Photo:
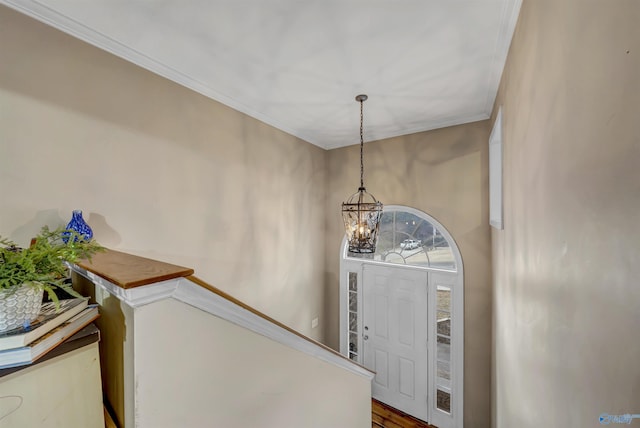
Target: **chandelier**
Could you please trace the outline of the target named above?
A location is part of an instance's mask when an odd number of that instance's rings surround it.
[[[375,199],[375,197],[367,192],[364,185],[363,140],[363,102],[368,99],[368,95],[359,95],[354,99],[360,103],[360,186],[357,192],[350,197],[347,201],[342,204],[342,214],[348,242],[348,251],[355,253],[374,253],[375,251],[379,228],[380,219],[382,215],[383,204]]]

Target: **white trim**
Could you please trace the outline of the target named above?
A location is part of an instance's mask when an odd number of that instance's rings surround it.
[[[214,293],[209,291],[187,279],[181,278],[156,283],[130,289],[124,289],[95,274],[87,271],[76,265],[71,265],[72,269],[116,297],[134,310],[139,307],[169,298],[177,300],[202,310],[215,316],[247,329],[289,347],[366,378],[371,381],[375,375],[370,371],[340,356],[308,339],[295,334]]]
[[[503,173],[502,169],[503,163],[503,146],[502,123],[502,111],[500,106],[489,139],[489,189],[490,203],[489,207],[490,213],[490,225],[497,229],[502,230],[504,226],[503,223]]]
[[[446,228],[438,221],[426,213],[410,207],[395,205],[389,205],[383,207],[383,212],[398,211],[408,212],[426,220],[436,227],[445,239],[449,242],[456,264],[456,271],[375,261],[348,257],[346,236],[343,238],[340,251],[340,352],[348,357],[348,336],[346,331],[348,323],[348,282],[346,275],[349,271],[358,273],[359,294],[358,299],[358,330],[361,334],[362,294],[361,292],[362,270],[364,264],[371,264],[391,266],[407,269],[427,270],[429,287],[428,310],[433,315],[428,318],[429,342],[437,343],[437,329],[435,318],[437,313],[436,302],[438,283],[450,287],[452,303],[451,314],[453,319],[451,329],[451,359],[450,363],[451,373],[451,414],[438,410],[435,396],[437,367],[436,346],[429,346],[428,357],[428,380],[429,396],[434,396],[429,405],[429,423],[442,428],[452,427],[462,428],[464,421],[464,267],[462,257],[456,242]],[[362,364],[361,337],[359,333],[358,355]]]
[[[378,260],[371,260],[345,256],[348,261],[359,262],[366,262],[367,264],[387,266],[400,266],[407,269],[423,270],[432,271],[436,271],[455,274],[458,271],[434,267],[425,266],[417,265],[413,265],[396,263],[392,263]],[[347,251],[346,246],[344,248],[345,254]]]
[[[376,141],[418,133],[454,126],[478,122],[486,120],[490,118],[490,114],[484,113],[452,119],[446,119],[431,121],[415,127],[407,128],[403,128],[401,132],[396,130],[388,131],[379,131],[369,137],[364,143]],[[358,145],[360,143],[347,144],[327,143],[321,144],[309,140],[300,136],[298,137],[327,150]]]
[[[175,280],[171,280],[159,282],[145,286],[126,289],[114,284],[103,278],[76,265],[69,265],[75,272],[83,276],[95,284],[100,286],[111,294],[123,301],[133,308],[139,307],[166,298],[171,297],[177,286]]]
[[[506,25],[501,27],[502,30],[496,39],[493,70],[490,77],[485,105],[485,110],[491,113],[498,91],[511,42],[513,37],[521,8],[522,0],[516,0],[514,1],[507,1],[503,3],[501,14],[500,22],[506,22]]]
[[[440,389],[451,394],[451,414],[437,409],[437,400],[433,399],[430,423],[441,428],[451,427],[463,427],[464,373],[464,291],[460,284],[463,283],[464,278],[453,272],[435,272],[430,273],[429,281],[430,287],[430,300],[429,309],[435,316],[437,312],[437,285],[447,286],[451,292],[451,331],[450,335],[451,345],[450,374],[451,379],[448,388],[442,388],[437,385],[437,328],[435,317],[429,317],[432,324],[430,331],[434,333],[433,341],[435,346],[430,347],[430,367],[429,386],[431,392],[435,395],[436,389]]]

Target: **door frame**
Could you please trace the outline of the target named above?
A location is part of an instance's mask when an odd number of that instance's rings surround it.
[[[430,222],[446,239],[453,253],[456,264],[456,271],[427,267],[393,264],[371,260],[351,258],[347,258],[347,239],[343,237],[340,253],[340,352],[349,358],[348,339],[348,302],[349,272],[357,272],[358,289],[362,291],[363,269],[365,264],[392,266],[404,269],[415,269],[428,271],[428,295],[427,310],[429,314],[428,331],[429,342],[427,364],[429,400],[428,407],[428,422],[441,428],[462,428],[464,419],[464,276],[462,256],[454,239],[441,223],[424,212],[405,206],[390,205],[384,207],[384,211],[402,211],[412,213]],[[435,399],[437,366],[436,354],[437,310],[437,285],[447,285],[451,291],[451,384],[451,413],[439,410]],[[360,295],[357,302],[357,313],[358,349],[362,351],[362,327],[363,300]],[[362,354],[360,351],[358,363],[363,364]]]

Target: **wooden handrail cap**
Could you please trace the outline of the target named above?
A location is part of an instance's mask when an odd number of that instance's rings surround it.
[[[97,275],[122,288],[127,289],[155,283],[177,278],[190,276],[194,273],[193,269],[108,249],[104,252],[98,253],[92,256],[91,260],[83,260],[78,262],[77,265],[84,269]]]

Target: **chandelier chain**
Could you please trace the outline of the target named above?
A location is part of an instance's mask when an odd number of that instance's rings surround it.
[[[364,175],[363,150],[363,101],[365,101],[361,99],[360,102],[360,164],[361,162],[360,176],[361,182],[359,187],[364,188],[364,183],[363,179]]]

